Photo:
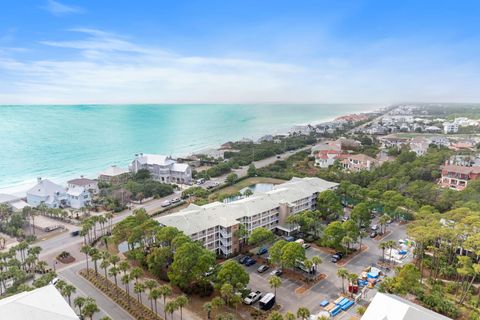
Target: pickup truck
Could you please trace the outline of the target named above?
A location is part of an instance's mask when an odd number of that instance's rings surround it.
[[[259,300],[261,299],[262,295],[260,291],[257,291],[253,292],[253,291],[248,294],[248,296],[244,299],[244,303],[248,305],[252,305],[253,304]]]

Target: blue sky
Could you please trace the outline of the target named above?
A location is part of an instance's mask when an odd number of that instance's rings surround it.
[[[86,1],[64,0],[7,0],[2,2],[0,18],[0,103],[112,103],[191,102],[206,103],[280,102],[291,103],[348,102],[389,103],[407,101],[441,101],[480,102],[480,1],[361,1],[284,1],[280,0],[234,1],[160,1],[94,0]]]

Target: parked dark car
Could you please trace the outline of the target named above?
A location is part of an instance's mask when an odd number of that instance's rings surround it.
[[[370,238],[375,238],[377,236],[377,232],[375,231],[374,231],[370,233]]]
[[[342,256],[335,254],[336,255],[332,255],[331,260],[331,262],[335,263],[342,259]]]
[[[72,231],[71,234],[72,237],[78,236],[80,234],[80,230],[75,230],[77,231]]]
[[[262,255],[268,253],[268,249],[264,247],[262,247],[258,250],[257,255]]]
[[[240,264],[244,264],[249,258],[248,256],[243,256],[242,254],[238,260],[238,261]]]
[[[262,266],[258,267],[257,271],[258,273],[262,273],[268,270],[269,268],[269,266],[267,265],[260,265]]]
[[[252,258],[248,258],[244,264],[247,266],[251,266],[255,264],[256,262],[256,260]]]

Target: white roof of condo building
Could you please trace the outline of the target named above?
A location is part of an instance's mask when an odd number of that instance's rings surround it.
[[[79,318],[55,287],[52,285],[49,285],[30,291],[23,292],[0,300],[0,313],[2,319],[31,320],[78,320]]]
[[[323,180],[319,178],[292,178],[291,180],[282,184],[275,186],[273,190],[264,193],[258,192],[251,196],[243,199],[227,203],[214,202],[203,206],[191,205],[179,212],[157,218],[155,219],[163,225],[175,227],[188,235],[194,234],[200,231],[218,226],[229,227],[238,224],[241,217],[252,216],[270,210],[277,208],[281,203],[292,203],[298,200],[310,197],[312,194],[334,188],[338,184]]]
[[[451,318],[446,317],[412,302],[394,295],[381,293],[377,293],[368,307],[361,320],[451,320]]]

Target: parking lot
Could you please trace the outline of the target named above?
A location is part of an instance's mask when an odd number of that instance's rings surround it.
[[[284,275],[280,276],[282,280],[282,285],[277,290],[276,303],[281,305],[281,312],[285,312],[290,311],[295,312],[301,306],[307,307],[314,315],[322,310],[319,304],[322,300],[327,300],[332,301],[338,298],[342,290],[342,280],[336,276],[339,266],[330,261],[331,255],[314,246],[312,246],[306,250],[307,259],[318,255],[322,260],[317,272],[324,273],[327,277],[304,292],[300,293],[295,291],[304,285],[303,281],[287,279]],[[387,227],[388,234],[383,239],[371,239],[367,237],[363,239],[363,245],[367,246],[366,250],[352,258],[347,257],[345,260],[340,260],[345,268],[351,273],[360,274],[365,267],[375,265],[382,258],[382,250],[378,248],[378,244],[383,241],[405,239],[406,235],[406,226],[395,222]],[[257,269],[261,264],[257,263],[246,268],[250,275],[250,279],[249,288],[254,291],[259,290],[264,294],[268,292],[274,292],[267,281],[273,268],[272,267],[264,273],[258,273]],[[351,315],[355,314],[355,307],[345,312],[343,312],[335,317],[337,319],[350,319]],[[367,293],[367,297],[371,298],[374,294],[376,290],[372,289]],[[407,261],[411,258],[411,254],[404,259]],[[258,302],[253,306],[258,308]],[[376,223],[376,218],[373,223]]]

